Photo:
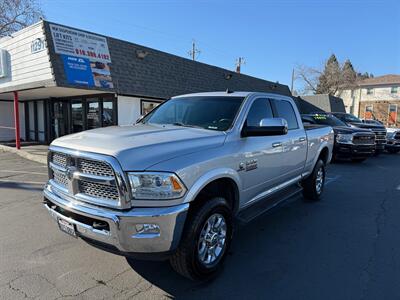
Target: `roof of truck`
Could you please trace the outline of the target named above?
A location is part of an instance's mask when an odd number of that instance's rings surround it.
[[[268,94],[268,92],[260,92],[252,91],[254,92],[244,91],[218,91],[216,92],[206,92],[196,93],[181,95],[173,97],[172,98],[186,97],[207,96],[212,96],[216,97],[221,96],[240,97],[246,97],[252,94],[260,94],[258,93],[264,94]],[[281,94],[283,95],[281,96],[287,96],[285,95]]]

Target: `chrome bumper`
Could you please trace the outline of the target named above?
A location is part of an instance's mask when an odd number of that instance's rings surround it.
[[[121,211],[104,208],[89,206],[77,202],[73,199],[68,199],[66,195],[58,196],[52,189],[50,185],[47,184],[43,192],[45,197],[52,205],[44,204],[49,213],[55,220],[62,219],[75,225],[77,235],[115,247],[118,251],[128,253],[141,253],[146,254],[166,252],[175,250],[179,242],[189,206],[187,203],[171,207],[155,208],[135,208],[128,211]],[[66,211],[81,216],[105,222],[109,225],[109,230],[100,230],[93,227],[89,222],[83,223],[63,214],[62,211]],[[147,233],[142,230],[144,224],[156,224],[159,228],[159,233]],[[53,205],[57,206],[63,210],[52,208]]]

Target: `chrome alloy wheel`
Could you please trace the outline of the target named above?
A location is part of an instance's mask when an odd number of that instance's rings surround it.
[[[324,171],[322,167],[318,170],[316,177],[315,184],[316,191],[319,195],[322,191],[322,190],[324,183]]]
[[[200,234],[198,245],[198,257],[201,263],[208,267],[214,264],[222,255],[224,251],[226,244],[227,225],[224,216],[218,213],[215,213],[210,216],[204,225]]]

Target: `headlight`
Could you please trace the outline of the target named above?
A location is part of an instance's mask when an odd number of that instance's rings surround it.
[[[397,132],[391,132],[387,133],[387,138],[390,139],[394,139],[394,137],[396,133]]]
[[[150,200],[166,200],[179,198],[183,196],[186,192],[186,188],[180,180],[175,174],[169,173],[137,172],[129,172],[128,175],[131,187],[133,199]]]
[[[353,138],[352,134],[337,134],[337,135],[336,139],[337,143],[348,144],[352,144],[352,138]]]

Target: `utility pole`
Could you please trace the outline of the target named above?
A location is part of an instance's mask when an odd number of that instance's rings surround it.
[[[189,56],[191,56],[192,60],[194,61],[196,60],[196,56],[198,53],[199,55],[201,51],[198,48],[197,50],[195,42],[193,39],[192,44],[192,50],[188,51]]]
[[[294,83],[295,77],[294,79],[295,75],[295,71],[293,67],[292,71],[291,84],[291,93],[293,94]]]
[[[236,71],[237,73],[241,73],[241,65],[244,65],[245,63],[245,61],[244,57],[239,57],[236,61]]]

